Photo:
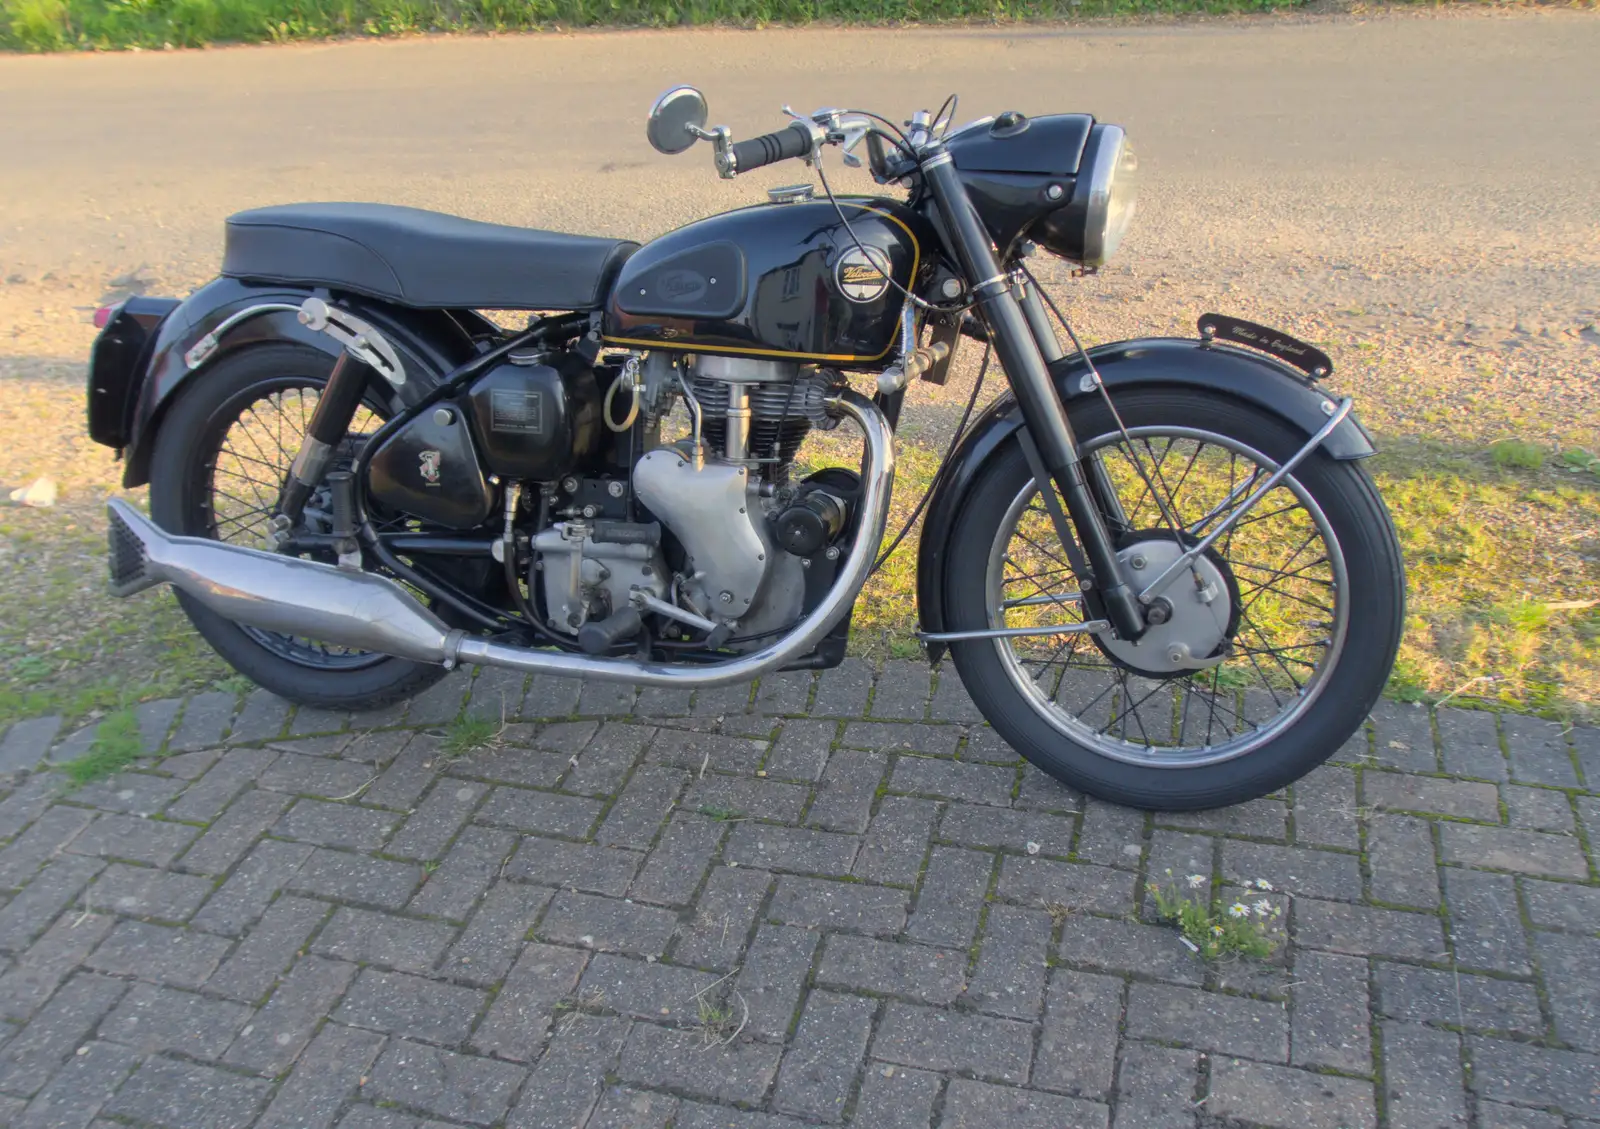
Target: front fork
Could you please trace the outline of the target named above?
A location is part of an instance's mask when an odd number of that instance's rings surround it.
[[[1120,638],[1134,640],[1145,632],[1145,620],[1137,597],[1124,575],[1101,501],[1116,497],[1097,458],[1084,459],[1047,365],[1063,354],[1037,294],[1020,290],[999,262],[992,242],[968,197],[948,152],[938,152],[922,164],[923,177],[941,210],[962,269],[967,274],[990,329],[990,337],[1026,423],[1021,442],[1044,501],[1088,605],[1110,622]],[[1053,480],[1061,496],[1042,485]]]

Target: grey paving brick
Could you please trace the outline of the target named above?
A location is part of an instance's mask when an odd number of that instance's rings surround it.
[[[700,1023],[700,1004],[715,1005],[721,994],[707,992],[718,983],[718,975],[660,962],[651,962],[600,952],[591,960],[576,993],[576,998],[630,1017],[687,1027]]]
[[[1548,933],[1536,934],[1535,944],[1544,981],[1548,991],[1558,1037],[1573,1047],[1591,1051],[1600,1051],[1600,1001],[1591,987],[1600,983],[1600,939]]]
[[[904,891],[891,888],[785,876],[780,878],[769,911],[772,920],[814,929],[843,930],[886,936],[898,933],[905,924],[907,896]]]
[[[290,738],[318,734],[337,733],[346,727],[349,715],[343,711],[327,710],[304,706],[300,706],[296,710],[291,720],[287,733]]]
[[[330,907],[318,901],[286,896],[274,901],[247,936],[206,983],[206,989],[252,1003],[262,999],[301,952],[303,945],[328,914]]]
[[[595,836],[596,841],[605,846],[623,846],[639,849],[647,848],[654,840],[662,824],[689,779],[685,772],[645,764],[637,769],[623,789]]]
[[[1282,1003],[1247,999],[1184,987],[1135,982],[1130,988],[1126,1031],[1131,1036],[1179,1043],[1223,1054],[1236,1054],[1267,1062],[1288,1061],[1288,1018]]]
[[[371,968],[363,969],[331,1016],[342,1023],[447,1046],[463,1044],[488,999],[487,992],[397,972],[385,972]]]
[[[28,886],[0,909],[0,952],[14,952],[26,948],[41,934],[60,910],[77,898],[83,889],[106,865],[97,859],[63,856],[47,864]]]
[[[1529,783],[1552,785],[1558,787],[1577,787],[1578,781],[1561,724],[1523,715],[1504,714],[1501,721],[1512,768],[1512,779]]]
[[[1447,822],[1440,825],[1443,860],[1451,863],[1531,874],[1587,879],[1589,867],[1578,840],[1573,837],[1506,828],[1487,827]]]
[[[681,802],[681,808],[691,812],[704,812],[709,809],[708,814],[733,813],[743,817],[791,823],[796,822],[809,794],[805,786],[766,779],[722,775],[713,773],[694,780]]]
[[[46,811],[56,799],[60,791],[60,780],[51,774],[38,774],[29,778],[0,801],[0,837],[8,838],[16,835]]]
[[[634,704],[634,711],[637,715],[652,718],[670,718],[688,715],[691,709],[693,693],[689,688],[669,687],[642,687]]]
[[[1213,1060],[1207,1112],[1219,1117],[1230,1117],[1257,1124],[1295,1129],[1376,1129],[1377,1121],[1372,1084],[1284,1067],[1225,1058]]]
[[[1409,771],[1433,772],[1438,770],[1429,711],[1425,707],[1384,700],[1375,707],[1371,716],[1374,732],[1375,759],[1381,764]]]
[[[1083,863],[1072,863],[1036,857],[1006,856],[1003,861],[998,892],[1002,897],[1035,905],[1065,908],[1072,911],[1096,911],[1106,913],[1124,913],[1131,910],[1136,876],[1110,868]]]
[[[302,892],[360,905],[371,905],[386,909],[398,909],[406,903],[422,881],[424,872],[421,866],[318,847],[288,881],[288,887]]]
[[[173,752],[184,752],[207,748],[220,744],[235,710],[237,699],[235,695],[211,690],[194,696],[185,703],[182,716],[168,743],[168,749]]]
[[[229,735],[230,744],[242,744],[268,740],[281,735],[288,720],[291,707],[289,703],[265,690],[259,689],[248,694],[233,722]]]
[[[141,862],[157,866],[166,866],[199,834],[198,829],[183,824],[146,819],[120,814],[101,814],[84,830],[72,838],[64,848],[72,853]]]
[[[938,681],[929,706],[929,717],[935,720],[967,722],[978,722],[982,720],[982,715],[966,690],[952,664],[946,662],[938,669]]]
[[[747,953],[735,985],[742,1004],[749,1007],[748,1029],[752,1035],[778,1040],[786,1038],[806,981],[819,940],[815,933],[791,927],[764,925],[758,931]]]
[[[284,753],[255,781],[258,788],[291,794],[336,799],[354,794],[372,779],[373,771],[370,766],[333,758]]]
[[[92,914],[86,916],[68,914],[60,916],[36,942],[19,956],[15,964],[0,977],[0,1017],[19,1020],[26,1020],[47,1000],[60,984],[87,956],[112,928],[115,919],[108,915]]]
[[[1513,879],[1507,876],[1444,868],[1443,873],[1451,934],[1457,961],[1461,966],[1519,973],[1531,972],[1529,952],[1522,930],[1508,925],[1521,919]]]
[[[758,712],[775,715],[805,714],[815,678],[810,672],[796,671],[766,675],[761,678],[753,708]]]
[[[898,996],[926,1004],[947,1005],[961,995],[966,987],[966,953],[962,951],[899,943],[837,933],[828,937],[821,964],[816,973],[817,983],[880,994]],[[1041,979],[1043,962],[1041,945]]]
[[[256,1129],[329,1129],[334,1123],[343,1104],[358,1091],[360,1082],[377,1057],[384,1044],[383,1036],[330,1023],[321,1029],[300,1062],[280,1087],[271,1104],[257,1124]]]
[[[128,985],[115,979],[80,973],[70,978],[26,1027],[0,1049],[0,1090],[25,1097],[32,1097],[128,990]]]
[[[1111,1088],[1120,1023],[1122,1016],[1123,982],[1115,978],[1058,968],[1052,971],[1042,1034],[1031,1084],[1048,1089],[1067,1091],[1091,1097],[1104,1097]]]
[[[941,1125],[947,1129],[983,1129],[1003,1125],[1010,1129],[1103,1129],[1107,1125],[1108,1109],[1099,1103],[962,1079],[958,1079],[950,1084]]]
[[[941,1086],[941,1079],[937,1074],[869,1061],[858,1096],[853,1124],[876,1129],[927,1129],[933,1117],[933,1107]]]
[[[1353,849],[1359,846],[1357,823],[1357,806],[1354,773],[1349,769],[1334,765],[1323,765],[1293,784],[1295,841],[1299,844],[1344,847]]]
[[[520,716],[542,718],[563,718],[575,714],[582,684],[579,680],[543,675],[534,675],[530,680],[526,696],[521,707]]]
[[[391,968],[422,973],[432,969],[457,936],[457,929],[447,924],[341,906],[314,942],[313,951],[343,961],[364,964],[376,964]]]
[[[471,1038],[471,1046],[479,1052],[521,1062],[538,1058],[551,1023],[552,1009],[557,1002],[570,998],[586,965],[588,954],[580,950],[529,943],[507,976],[488,1013]]]
[[[1182,983],[1199,984],[1203,977],[1203,965],[1199,958],[1182,946],[1176,933],[1168,928],[1094,917],[1077,913],[1066,916],[1056,951],[1062,959],[1078,964],[1115,971],[1136,972]]]
[[[226,872],[256,844],[257,840],[273,826],[291,801],[289,797],[262,791],[250,790],[239,796],[215,822],[194,843],[184,854],[178,864],[181,868],[198,873],[214,875]]]
[[[1493,1102],[1479,1101],[1477,1105],[1479,1129],[1564,1129],[1568,1122],[1558,1115],[1542,1111],[1508,1106]],[[1574,1122],[1578,1129],[1590,1129],[1592,1122]]]
[[[22,1116],[11,1122],[15,1129],[83,1129],[93,1121],[104,1105],[140,1062],[140,1056],[130,1049],[106,1042],[92,1041],[83,1046],[80,1054],[74,1054],[31,1101]],[[96,1121],[96,1129],[108,1123]]]
[[[868,881],[909,885],[914,883],[921,871],[937,811],[936,801],[904,797],[884,796],[863,840],[852,870],[853,875]]]
[[[1520,786],[1507,784],[1501,790],[1506,804],[1510,824],[1515,827],[1569,834],[1575,832],[1575,823],[1571,803],[1566,793],[1552,789]]]
[[[446,778],[438,781],[431,791],[408,818],[386,848],[386,853],[405,858],[426,859],[441,858],[460,829],[471,816],[475,807],[488,791],[487,786],[479,783]]]
[[[828,1122],[840,1121],[867,1048],[877,1001],[859,997],[815,991],[808,996],[797,1030],[783,1059],[772,1100],[774,1110]]]
[[[580,944],[587,948],[654,956],[662,955],[676,927],[677,915],[670,910],[563,890],[552,901],[539,928],[540,935],[550,941],[566,944]]]
[[[340,757],[376,765],[391,757],[397,745],[403,745],[410,735],[406,733],[392,733],[373,734],[358,738],[356,734],[345,732],[326,732],[312,736],[296,733],[294,725],[286,737],[272,740],[269,745],[278,752],[329,758]],[[317,717],[322,711],[313,711],[312,717]]]
[[[347,988],[358,970],[354,965],[308,955],[297,961],[291,971],[277,986],[268,1002],[228,1049],[222,1061],[266,1075],[280,1074],[294,1062],[309,1041],[324,1017]]]
[[[1440,906],[1440,888],[1429,821],[1407,816],[1377,816],[1368,822],[1367,848],[1370,877],[1369,891],[1373,901],[1433,910]]]
[[[1117,1079],[1114,1129],[1193,1129],[1195,1120],[1192,1108],[1198,1072],[1199,1056],[1197,1052],[1130,1042],[1124,1045]]]
[[[226,1048],[253,1014],[252,1008],[245,1005],[171,989],[136,983],[101,1023],[99,1034],[103,1038],[130,1046],[144,1054],[166,1051],[178,1051],[189,1057],[203,1060],[216,1058]]]
[[[757,770],[767,751],[768,743],[764,740],[719,735],[679,729],[661,729],[651,743],[646,756],[647,761],[667,767],[674,767],[698,774],[704,766],[707,771],[752,774]]]
[[[1022,764],[1021,777],[1012,805],[1018,808],[1041,810],[1062,813],[1070,813],[1082,810],[1086,803],[1084,796],[1028,764]],[[1139,821],[1142,829],[1142,816]]]
[[[438,868],[426,876],[422,888],[411,900],[408,907],[413,913],[463,920],[470,914],[478,899],[497,877],[515,849],[517,838],[510,832],[470,825],[463,830]]]
[[[936,1071],[954,1071],[1019,1083],[1026,1081],[1032,1052],[1032,1027],[1009,1020],[916,1006],[892,1001],[887,1005],[871,1049],[875,1057],[904,1065]]]
[[[270,1082],[247,1078],[211,1067],[158,1057],[148,1059],[120,1090],[106,1108],[108,1112],[173,1129],[242,1129],[251,1124],[270,1092]]]
[[[1501,749],[1495,713],[1445,708],[1436,713],[1444,770],[1454,775],[1480,778],[1493,781],[1506,780],[1509,774],[1507,762]]]
[[[1286,839],[1287,805],[1280,800],[1265,797],[1224,808],[1193,812],[1156,813],[1156,823],[1192,828],[1216,833],[1282,840]]]
[[[1492,784],[1389,772],[1369,771],[1364,774],[1362,788],[1367,804],[1379,810],[1431,812],[1495,823],[1500,819],[1498,790]]]
[[[1537,996],[1531,984],[1490,977],[1380,962],[1374,967],[1375,1005],[1380,1014],[1408,1021],[1509,1031],[1538,1036],[1544,1029]]]
[[[858,717],[866,712],[868,695],[873,679],[871,668],[859,658],[847,658],[837,667],[823,671],[819,677],[811,712],[814,717]]]
[[[752,1042],[707,1046],[698,1034],[670,1030],[646,1024],[635,1024],[622,1050],[617,1074],[625,1082],[672,1090],[725,1102],[759,1103],[776,1073],[781,1050],[775,1046]]]
[[[1002,737],[986,725],[973,725],[967,731],[967,743],[961,754],[963,761],[1014,765],[1025,763],[1014,748]]]
[[[0,772],[14,772],[31,769],[44,759],[62,726],[62,718],[57,715],[19,721],[9,726],[0,742]]]
[[[978,915],[985,901],[995,860],[991,854],[950,847],[935,847],[932,851],[917,896],[915,907],[906,928],[907,935],[923,942],[965,948],[970,942],[977,926]]]
[[[735,827],[724,846],[724,858],[739,865],[826,875],[849,875],[860,841],[857,837],[821,831],[742,822]]]
[[[198,988],[213,973],[230,946],[228,939],[194,931],[126,920],[119,923],[86,962],[89,966],[112,974],[137,977],[179,987]]]
[[[188,752],[170,754],[162,759],[159,765],[161,771],[185,782],[192,782],[200,777],[213,766],[222,755],[223,750],[219,748],[207,748]]]
[[[0,886],[14,888],[24,886],[44,864],[56,856],[95,820],[95,813],[67,807],[56,807],[42,813],[30,827],[0,853]]]
[[[1296,955],[1292,987],[1293,1017],[1291,1035],[1291,1061],[1295,1066],[1326,1067],[1357,1074],[1370,1073],[1372,1066],[1368,1003],[1368,963],[1360,958],[1305,950]]]
[[[1225,842],[1223,852],[1223,874],[1226,881],[1247,883],[1252,880],[1268,880],[1275,890],[1295,895],[1332,899],[1357,900],[1362,896],[1359,859],[1354,855],[1229,840]],[[1430,844],[1427,859],[1427,872],[1432,874],[1433,860]],[[1437,905],[1437,895],[1430,905]]]
[[[725,824],[696,816],[676,814],[669,822],[655,848],[650,852],[640,873],[629,888],[630,896],[647,902],[671,905],[686,904],[692,899],[722,839]]]
[[[1145,813],[1124,808],[1091,798],[1085,801],[1076,854],[1080,860],[1128,868],[1137,868],[1143,851],[1146,817]]]
[[[1588,791],[1593,792],[1600,792],[1600,727],[1588,726],[1574,726],[1569,733]]]
[[[577,1015],[558,1032],[523,1089],[524,1097],[508,1121],[508,1129],[562,1129],[576,1125],[593,1125],[590,1115],[601,1095],[608,1074],[612,1074],[629,1029],[625,1020]]]
[[[184,787],[184,780],[132,771],[117,773],[104,779],[88,784],[72,793],[73,802],[80,805],[145,817],[159,813]]]
[[[1600,922],[1600,888],[1528,879],[1522,882],[1531,920],[1536,926],[1590,933],[1594,931],[1596,922]]]
[[[284,838],[307,842],[317,846],[373,852],[380,847],[400,821],[394,813],[345,804],[300,798],[276,824],[274,834]]]
[[[1440,919],[1435,916],[1300,898],[1296,901],[1293,937],[1298,944],[1358,955],[1382,955],[1421,960],[1443,959],[1445,949]]]
[[[892,791],[922,794],[947,799],[1005,807],[1010,804],[1015,774],[1010,768],[919,757],[902,756],[898,759],[889,785]]]
[[[886,753],[900,751],[924,754],[944,758],[952,757],[956,752],[962,731],[956,726],[899,722],[895,723],[850,721],[846,726],[841,742],[845,746]]]
[[[90,752],[98,735],[100,722],[92,721],[72,731],[59,734],[44,763],[52,765],[61,765],[84,756]]]
[[[1035,1019],[1043,1008],[1049,943],[1053,932],[1053,921],[1045,911],[993,904],[989,910],[976,969],[972,977],[966,998],[977,1010],[1022,1019]]]
[[[511,827],[521,831],[577,839],[585,838],[604,805],[598,800],[568,795],[501,786],[496,788],[476,814],[476,819],[481,822]]]
[[[775,778],[814,781],[819,779],[828,760],[830,750],[838,729],[837,723],[830,720],[789,720],[784,722],[767,762],[768,775]]]
[[[1479,1097],[1495,1101],[1541,1107],[1555,1107],[1575,1116],[1600,1120],[1600,1090],[1593,1082],[1600,1074],[1600,1056],[1485,1038],[1472,1038],[1469,1042],[1473,1071],[1469,1083]]]
[[[743,950],[746,938],[756,919],[771,879],[767,872],[722,866],[712,870],[694,907],[694,916],[684,930],[674,950],[674,960],[681,964],[723,970],[733,967]]]
[[[876,793],[887,769],[888,758],[881,753],[841,749],[832,753],[820,782],[806,820],[809,825],[831,830],[859,834],[868,828]]]
[[[679,1100],[669,1095],[614,1086],[607,1088],[601,1097],[585,1129],[663,1129],[672,1122],[679,1109]]]
[[[888,718],[921,720],[925,713],[931,691],[931,673],[925,664],[903,661],[888,661],[876,679],[870,715],[875,718]]]
[[[291,881],[314,850],[308,845],[266,840],[259,842],[194,917],[194,924],[208,931],[236,937],[257,920],[276,894]]]
[[[451,775],[540,788],[554,788],[563,775],[570,767],[571,755],[530,749],[508,744],[503,747],[486,751],[481,750],[450,764]],[[420,762],[413,766],[416,775],[411,783],[424,783],[421,775],[432,770],[423,768]],[[435,757],[427,757],[428,763],[437,765]],[[590,727],[595,723],[582,723]]]
[[[939,825],[939,838],[968,846],[995,848],[1023,852],[1031,842],[1044,854],[1065,857],[1070,853],[1076,824],[1069,818],[1041,813],[952,802],[948,807]]]
[[[576,713],[586,716],[602,716],[625,715],[632,712],[637,688],[630,684],[592,681],[582,683]]]
[[[239,793],[251,785],[281,754],[270,749],[230,749],[174,802],[167,807],[166,814],[169,818],[209,823],[217,818]]]
[[[515,855],[505,869],[505,875],[515,880],[556,887],[563,887],[621,897],[626,891],[645,858],[641,852],[529,836],[522,839]]]
[[[536,919],[552,895],[552,891],[500,881],[491,889],[461,935],[440,965],[441,972],[458,980],[487,985],[498,982],[511,967]]]
[[[1386,1023],[1382,1027],[1385,1101],[1388,1125],[1395,1129],[1464,1129],[1468,1124],[1462,1073],[1459,1035],[1406,1024]]]
[[[363,803],[407,811],[412,808],[433,782],[441,769],[441,739],[429,733],[417,733],[406,743],[374,782],[360,796]]]
[[[373,1068],[364,1092],[455,1121],[487,1126],[503,1119],[526,1072],[513,1064],[453,1052],[396,1038],[390,1042]]]
[[[608,725],[603,729],[593,722],[573,722],[548,726],[542,736],[553,744],[565,745],[573,749],[570,755],[577,763],[566,776],[562,786],[568,792],[588,794],[608,794],[617,791],[641,755],[653,731],[641,727]],[[597,730],[601,737],[591,741]]]
[[[161,750],[183,703],[181,698],[168,698],[144,702],[135,707],[135,715],[138,725],[141,744],[146,751],[154,753]]]

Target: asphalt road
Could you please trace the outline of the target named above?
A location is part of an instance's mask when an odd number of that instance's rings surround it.
[[[1146,186],[1135,231],[1118,263],[1094,284],[1084,316],[1094,337],[1172,330],[1217,304],[1329,339],[1347,330],[1407,364],[1456,366],[1452,346],[1526,337],[1533,353],[1493,365],[1510,398],[1594,413],[1593,358],[1600,358],[1600,153],[1591,126],[1600,119],[1600,19],[1586,13],[1524,12],[1513,14],[1250,20],[1164,27],[654,32],[443,39],[117,55],[0,58],[0,279],[0,371],[82,363],[93,303],[131,287],[181,292],[207,279],[219,255],[223,216],[247,206],[304,199],[388,200],[518,224],[646,238],[699,215],[759,199],[764,187],[802,177],[799,165],[769,169],[729,184],[715,178],[705,146],[671,159],[647,147],[642,123],[653,96],[675,81],[701,85],[717,120],[744,137],[782,124],[779,106],[851,105],[901,115],[961,91],[961,114],[1086,110],[1127,126],[1141,151]],[[871,187],[862,174],[835,170],[840,186]],[[1357,365],[1346,369],[1363,389],[1375,381]]]

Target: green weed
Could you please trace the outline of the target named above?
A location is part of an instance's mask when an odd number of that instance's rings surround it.
[[[504,730],[504,723],[499,720],[479,715],[468,714],[459,717],[450,723],[443,738],[442,754],[447,760],[459,759],[479,750],[496,747]]]
[[[1537,445],[1516,439],[1504,439],[1494,443],[1489,450],[1493,460],[1499,467],[1533,470],[1538,470],[1544,465],[1545,451]]]
[[[63,763],[60,767],[75,788],[114,774],[141,757],[144,753],[137,720],[132,710],[123,709],[108,716],[97,726],[95,736],[88,752],[76,759]]]
[[[1177,925],[1181,934],[1198,953],[1208,960],[1234,954],[1265,959],[1277,950],[1278,942],[1269,931],[1270,925],[1282,912],[1265,899],[1234,901],[1225,906],[1211,900],[1209,879],[1202,875],[1190,875],[1184,883],[1194,895],[1187,894],[1175,882],[1171,887],[1152,882],[1147,885],[1160,920]],[[1263,881],[1256,884],[1262,890],[1270,890],[1271,886]]]

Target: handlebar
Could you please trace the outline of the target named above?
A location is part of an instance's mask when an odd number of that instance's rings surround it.
[[[807,156],[813,150],[814,134],[811,128],[799,121],[789,127],[733,144],[731,150],[733,172],[743,173],[784,160]]]

